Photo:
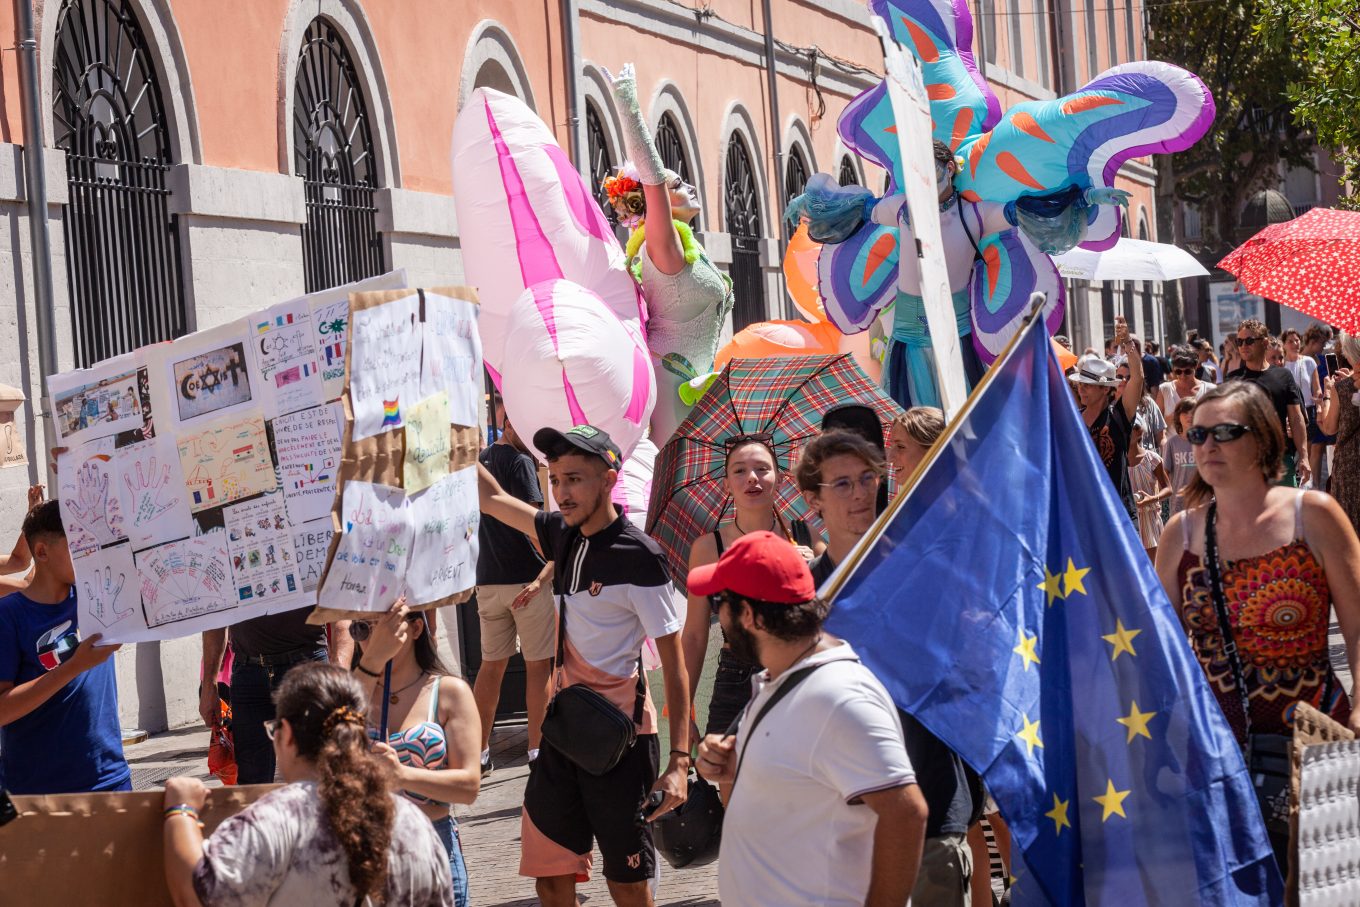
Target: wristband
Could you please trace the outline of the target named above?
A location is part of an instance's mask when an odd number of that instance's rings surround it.
[[[381,678],[381,674],[367,669],[362,664],[361,660],[357,660],[354,665],[355,670],[376,679]]]
[[[682,756],[686,758],[692,758],[691,753],[686,751],[675,749],[670,750],[670,755],[674,756],[678,755]]]
[[[179,815],[190,817],[201,830],[205,825],[200,819],[197,809],[188,804],[179,804],[165,809],[163,815],[163,821]]]

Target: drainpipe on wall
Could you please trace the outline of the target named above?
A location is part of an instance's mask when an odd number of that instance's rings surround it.
[[[778,271],[780,290],[780,308],[784,308],[782,291],[783,283],[782,265],[786,247],[784,232],[783,215],[788,201],[785,197],[784,178],[784,158],[781,133],[782,128],[777,95],[777,81],[775,47],[772,24],[771,0],[763,0],[765,60],[771,122],[771,138],[775,164],[774,183],[777,208],[774,214],[776,220],[775,231],[778,247]]]
[[[35,415],[43,418],[45,446],[55,443],[47,378],[57,371],[57,350],[55,333],[52,273],[52,258],[48,218],[48,207],[41,112],[42,106],[32,0],[15,0],[18,35],[18,54],[23,130],[23,153],[30,239],[30,251],[37,332],[41,391]],[[44,470],[52,468],[51,459],[43,450]],[[48,475],[49,486],[53,477]]]
[[[580,114],[579,79],[581,64],[579,56],[579,14],[576,0],[561,0],[560,4],[565,62],[565,87],[567,95],[568,151],[570,159],[575,163],[579,172],[589,184],[591,163],[588,159],[588,144],[582,141],[581,133],[583,120]]]

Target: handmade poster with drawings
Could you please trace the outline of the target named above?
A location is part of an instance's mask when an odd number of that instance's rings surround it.
[[[310,310],[305,301],[300,300],[273,306],[251,316],[248,320],[252,327],[251,348],[260,382],[259,402],[266,416],[272,417],[319,405],[325,401],[325,392],[315,344],[316,335],[311,324]]]
[[[165,542],[190,536],[195,532],[176,443],[169,436],[162,436],[116,449],[113,455],[113,464],[122,508],[124,529],[133,549],[137,550]]]
[[[403,491],[399,488],[359,481],[345,483],[341,508],[342,530],[335,552],[322,584],[320,598],[329,609],[369,612],[389,609],[401,594],[412,544],[413,530]]]
[[[118,630],[125,622],[140,627],[141,604],[139,579],[136,571],[132,549],[129,544],[118,544],[86,553],[77,559],[77,580],[75,585],[79,604],[79,625],[82,637],[101,632],[109,642],[118,642]]]
[[[470,590],[475,586],[480,512],[476,467],[468,467],[445,476],[426,490],[407,499],[414,535],[410,564],[406,572],[408,602],[417,605],[439,601],[455,594]]]
[[[430,290],[425,292],[421,386],[421,396],[428,397],[444,390],[449,395],[451,425],[480,425],[478,405],[483,393],[483,374],[481,340],[477,328],[478,306],[467,299],[455,297],[438,290]]]
[[[407,286],[405,269],[397,269],[387,273],[352,283],[327,289],[298,298],[292,303],[305,303],[309,308],[317,360],[321,370],[324,400],[337,400],[343,392],[345,380],[345,357],[347,342],[350,293],[395,290]]]
[[[140,355],[134,351],[88,368],[51,376],[49,383],[56,432],[61,446],[72,447],[86,441],[142,430],[149,417],[149,402],[143,393],[147,377]]]
[[[223,613],[236,607],[237,602],[232,585],[225,529],[217,529],[196,537],[169,543],[137,553],[135,559],[146,625],[150,629],[173,623],[214,616],[226,618],[217,627],[232,620]]]
[[[243,418],[225,420],[189,433],[181,433],[178,443],[178,452],[191,512],[196,512],[276,489],[276,480],[263,419],[257,415]]]
[[[113,438],[104,438],[86,442],[60,454],[58,462],[58,499],[70,551],[75,555],[126,539],[125,519],[113,457],[115,451]]]
[[[301,590],[290,524],[287,517],[282,493],[275,493],[224,507],[223,513],[231,563],[232,578],[237,599],[241,604],[272,603],[297,595]]]
[[[305,523],[293,528],[293,543],[299,579],[304,593],[313,594],[319,588],[334,530],[329,516]]]
[[[359,440],[403,426],[403,407],[409,407],[420,399],[420,372],[421,346],[418,293],[414,291],[398,299],[352,313],[348,371],[349,389],[354,420],[352,438]]]
[[[207,416],[223,417],[245,409],[258,407],[259,374],[253,374],[248,346],[246,321],[242,319],[225,325],[178,339],[165,352],[171,419],[179,425]]]
[[[403,486],[408,495],[424,490],[448,474],[450,451],[449,394],[443,390],[409,408],[405,416],[405,444],[403,464]]]
[[[297,525],[329,515],[333,507],[341,452],[342,407],[337,401],[276,418],[272,422],[275,452],[277,456],[282,487],[291,521]]]

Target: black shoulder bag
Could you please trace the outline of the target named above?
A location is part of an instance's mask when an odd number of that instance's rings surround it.
[[[559,596],[559,624],[554,668],[557,690],[547,707],[541,727],[542,737],[555,749],[589,775],[603,776],[618,765],[636,741],[636,729],[643,716],[647,689],[641,654],[637,663],[638,681],[633,715],[628,716],[607,698],[585,684],[574,684],[561,689],[560,671],[563,665],[566,615],[565,589]]]
[[[1291,735],[1252,733],[1249,693],[1240,657],[1234,636],[1223,587],[1216,535],[1216,501],[1210,503],[1206,515],[1204,560],[1224,650],[1240,700],[1247,736],[1244,754],[1268,833],[1278,854],[1288,850],[1291,773]],[[1331,677],[1330,672],[1323,694],[1324,707],[1330,696]]]

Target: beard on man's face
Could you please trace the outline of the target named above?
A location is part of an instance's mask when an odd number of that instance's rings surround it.
[[[753,664],[760,664],[759,656],[756,645],[756,639],[753,633],[745,629],[731,612],[731,607],[729,604],[729,623],[723,625],[725,636],[733,654],[738,660]]]

